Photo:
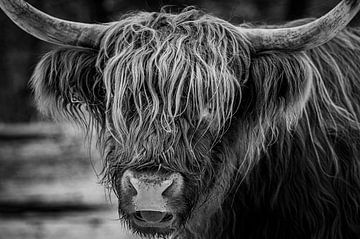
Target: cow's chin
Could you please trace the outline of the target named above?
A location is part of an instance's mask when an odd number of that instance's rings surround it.
[[[129,228],[132,232],[144,238],[168,238],[181,226],[180,219],[181,217],[176,214],[169,214],[165,215],[163,219],[157,222],[150,224],[142,219],[140,213],[136,212],[131,213],[120,210],[119,211],[121,219]]]
[[[171,236],[175,231],[175,228],[168,227],[168,228],[147,227],[143,227],[131,221],[129,223],[129,227],[133,233],[140,235],[141,237],[148,238],[167,238]]]

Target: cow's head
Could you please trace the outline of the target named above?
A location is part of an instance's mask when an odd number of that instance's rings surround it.
[[[135,231],[145,235],[165,235],[173,233],[201,233],[200,229],[206,228],[210,216],[220,209],[225,196],[236,177],[244,174],[254,163],[254,159],[268,137],[274,134],[274,124],[290,127],[301,113],[310,91],[313,73],[305,55],[300,51],[313,48],[328,41],[349,22],[359,8],[359,1],[343,1],[333,10],[325,16],[307,24],[294,27],[275,29],[240,27],[193,9],[187,9],[178,14],[141,12],[125,16],[119,21],[101,25],[96,25],[70,22],[51,17],[33,8],[23,1],[12,1],[0,0],[0,7],[24,30],[43,40],[66,46],[45,55],[35,70],[32,82],[39,108],[54,117],[65,116],[79,122],[88,129],[94,128],[98,131],[100,144],[105,158],[104,181],[112,186],[119,199],[119,211],[123,219]]]

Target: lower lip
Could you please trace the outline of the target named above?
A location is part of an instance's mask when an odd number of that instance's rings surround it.
[[[135,219],[133,219],[132,221],[131,219],[130,228],[135,232],[137,232],[143,235],[151,235],[150,238],[157,238],[159,237],[154,237],[155,235],[160,236],[158,235],[163,236],[159,238],[167,238],[173,233],[175,228],[172,228],[171,223],[169,223],[169,226],[165,227],[164,227],[163,223],[160,227],[160,225],[150,225],[146,223],[145,224],[142,222]]]

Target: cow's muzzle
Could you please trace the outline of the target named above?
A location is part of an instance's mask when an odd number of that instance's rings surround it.
[[[126,170],[122,176],[120,194],[121,196],[120,205],[126,213],[127,217],[138,230],[154,229],[157,231],[166,230],[170,230],[173,226],[179,208],[177,203],[181,201],[184,181],[182,176],[178,173],[143,172],[138,172],[131,170]]]

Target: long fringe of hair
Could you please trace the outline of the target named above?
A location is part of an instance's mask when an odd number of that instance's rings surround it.
[[[32,83],[40,109],[56,118],[62,115],[80,122],[88,128],[94,123],[100,134],[101,143],[106,146],[105,180],[112,183],[119,164],[144,164],[144,159],[161,158],[163,165],[172,165],[176,169],[189,174],[200,172],[205,168],[213,170],[210,158],[202,155],[209,154],[198,139],[210,134],[215,138],[211,140],[219,139],[224,132],[224,125],[231,120],[241,96],[241,79],[247,79],[249,64],[249,55],[248,42],[230,23],[193,9],[186,9],[180,14],[140,12],[128,15],[110,25],[103,38],[99,52],[67,48],[62,48],[45,55],[35,71]],[[115,148],[108,144],[110,138],[123,148]],[[195,144],[204,150],[194,150]],[[213,142],[205,147],[212,147]],[[87,119],[93,119],[90,124]],[[179,140],[187,141],[182,144]]]

